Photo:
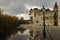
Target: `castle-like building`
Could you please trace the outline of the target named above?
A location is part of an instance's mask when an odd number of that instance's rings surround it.
[[[32,34],[32,37],[30,34],[30,38],[33,39],[34,39],[35,35],[36,35],[37,31],[41,32],[41,30],[42,32],[44,21],[46,26],[52,26],[50,27],[55,26],[56,26],[60,25],[60,12],[59,8],[57,4],[57,2],[55,2],[55,4],[53,8],[53,10],[47,9],[46,10],[43,5],[43,8],[40,9],[36,8],[32,9],[30,9],[29,16],[30,14],[30,18],[29,22],[28,20],[29,24],[24,24],[20,25],[20,27],[28,29],[30,29],[34,32],[29,33]]]
[[[29,14],[30,15],[30,19],[35,26],[36,24],[43,25],[43,11],[44,11],[45,17],[44,18],[45,18],[45,25],[51,25],[51,26],[54,25],[54,26],[57,26],[60,25],[60,17],[59,17],[60,11],[56,1],[54,7],[53,7],[53,10],[50,10],[50,9],[46,9],[45,8],[43,9],[42,7],[41,9],[35,8],[34,9],[31,8]],[[45,10],[45,11],[44,11]]]

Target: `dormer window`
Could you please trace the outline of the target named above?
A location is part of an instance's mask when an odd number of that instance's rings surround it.
[[[39,21],[36,21],[36,23],[39,23]]]

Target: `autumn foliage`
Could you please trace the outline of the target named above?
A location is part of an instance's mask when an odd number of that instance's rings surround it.
[[[19,26],[18,22],[18,18],[14,16],[6,15],[5,15],[0,12],[0,39],[3,40],[4,40],[12,34],[15,34],[17,32],[16,27]]]

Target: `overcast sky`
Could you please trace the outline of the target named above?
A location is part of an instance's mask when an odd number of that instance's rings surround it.
[[[60,7],[60,0],[4,0],[0,0],[0,8],[2,8],[4,12],[5,12],[10,15],[17,15],[21,13],[28,13],[29,12],[28,9],[30,9],[32,7],[42,7],[43,5],[48,8],[49,6],[49,8],[53,8],[55,1],[57,1],[57,2]]]

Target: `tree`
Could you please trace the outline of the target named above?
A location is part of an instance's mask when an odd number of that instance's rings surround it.
[[[17,32],[16,27],[20,25],[16,25],[18,24],[18,18],[14,16],[12,16],[0,14],[0,38],[1,40],[5,40],[7,38],[12,34],[15,34]]]
[[[3,11],[0,7],[0,15]]]

